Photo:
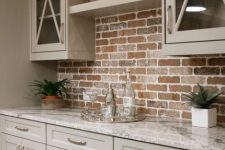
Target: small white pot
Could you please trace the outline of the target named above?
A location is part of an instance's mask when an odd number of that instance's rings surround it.
[[[217,125],[217,110],[216,108],[206,109],[202,109],[192,108],[192,126],[201,127],[203,127],[208,128],[213,127]]]

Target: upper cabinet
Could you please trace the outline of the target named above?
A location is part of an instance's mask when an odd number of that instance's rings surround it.
[[[164,22],[164,42],[163,53],[166,55],[183,55],[204,54],[208,54],[225,53],[225,0],[163,0]]]
[[[32,61],[49,60],[63,60],[67,59],[82,60],[95,60],[95,20],[93,19],[77,16],[79,15],[69,15],[68,10],[71,4],[78,3],[80,0],[69,0],[71,1],[63,0],[31,0],[31,19],[32,41],[31,54],[30,56]]]

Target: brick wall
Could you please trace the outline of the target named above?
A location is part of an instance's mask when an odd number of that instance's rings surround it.
[[[125,71],[131,70],[133,85],[136,92],[136,97],[138,110],[152,116],[159,116],[161,115],[180,118],[191,119],[190,109],[182,100],[182,93],[196,91],[196,83],[202,84],[209,89],[216,92],[225,91],[225,55],[196,56],[183,58],[175,57],[165,57],[160,54],[162,47],[162,26],[161,9],[156,9],[137,12],[102,18],[96,18],[96,62],[83,62],[61,61],[58,64],[58,73],[59,79],[66,78],[72,79],[71,96],[70,100],[74,102],[73,105],[81,107],[90,106],[90,103],[85,103],[82,99],[82,91],[85,89],[94,89],[99,92],[98,100],[93,107],[100,107],[104,102],[106,90],[111,83],[116,90],[118,104],[122,104],[122,91],[125,80]],[[223,97],[221,97],[218,103],[218,117],[220,123],[225,120],[225,107]]]

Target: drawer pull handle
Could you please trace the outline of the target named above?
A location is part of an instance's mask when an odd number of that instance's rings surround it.
[[[70,138],[66,139],[69,140],[67,141],[73,144],[80,145],[82,145],[83,146],[87,144],[87,142],[77,141],[71,140]]]
[[[20,150],[20,145],[17,145],[16,150]]]
[[[17,126],[14,128],[16,129],[23,132],[28,132],[30,130],[27,128],[21,128]]]

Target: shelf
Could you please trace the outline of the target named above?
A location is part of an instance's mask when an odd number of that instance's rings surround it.
[[[98,0],[96,1],[70,6],[69,11],[70,14],[75,14],[83,16],[92,17],[101,17],[114,14],[124,13],[134,11],[142,10],[147,9],[160,7],[161,5],[161,1],[159,0]]]
[[[46,15],[48,16],[44,16],[43,19],[48,19],[53,18],[53,15]],[[57,17],[61,17],[59,16],[62,14],[58,13],[54,15]],[[42,17],[38,17],[38,18],[40,21]]]

